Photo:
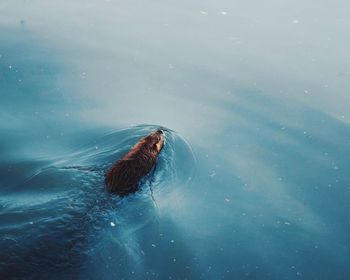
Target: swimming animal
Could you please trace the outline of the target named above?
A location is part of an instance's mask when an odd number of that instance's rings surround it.
[[[155,165],[159,154],[164,146],[165,139],[163,130],[159,129],[151,133],[147,136],[139,140],[139,142],[132,147],[128,153],[127,153],[112,166],[106,175],[105,180],[107,191],[124,196],[137,191],[139,187],[140,180],[150,172]]]

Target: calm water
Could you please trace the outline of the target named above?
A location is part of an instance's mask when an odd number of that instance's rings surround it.
[[[341,0],[307,1],[126,1],[68,0],[52,1],[1,0],[0,8],[0,279],[322,279],[350,279],[350,273],[350,71],[350,17],[350,3]],[[104,192],[104,172],[140,138],[159,126],[166,127],[166,145],[160,156],[156,169],[143,180],[141,192],[122,199]]]

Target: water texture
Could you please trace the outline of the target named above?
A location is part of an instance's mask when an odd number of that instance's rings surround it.
[[[343,0],[315,2],[311,1],[164,1],[47,1],[3,0],[0,6],[0,279],[7,279],[324,279],[347,280],[350,276],[350,175],[350,105],[349,52],[350,4]],[[104,192],[104,173],[141,138],[160,127],[165,129],[166,142],[155,168],[141,183],[140,192],[123,198]]]

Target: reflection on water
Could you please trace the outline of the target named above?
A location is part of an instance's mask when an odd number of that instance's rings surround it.
[[[316,7],[312,1],[296,2],[271,0],[263,3],[256,1],[183,2],[155,1],[151,3],[110,1],[25,1],[16,0],[0,2],[0,153],[0,277],[6,279],[281,279],[348,279],[350,253],[349,186],[350,148],[349,110],[348,47],[350,39],[346,32],[349,27],[348,4],[343,1],[327,1]],[[123,199],[104,192],[104,172],[140,138],[159,126],[146,124],[159,124],[167,128],[165,149],[161,153],[156,169],[144,180],[141,192]]]

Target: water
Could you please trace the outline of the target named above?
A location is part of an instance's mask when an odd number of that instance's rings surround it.
[[[349,88],[349,4],[345,1],[257,1],[155,1],[146,3],[141,1],[35,1],[5,0],[0,3],[0,218],[0,279],[349,279],[350,179],[348,172],[350,165]],[[166,127],[166,143],[155,170],[143,181],[141,192],[122,199],[104,192],[104,172],[140,138],[159,126]]]

